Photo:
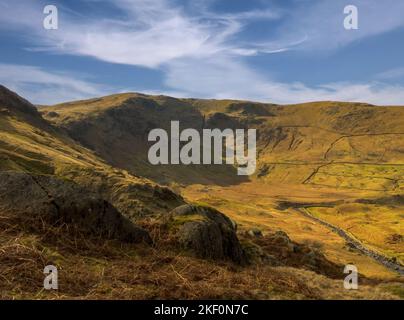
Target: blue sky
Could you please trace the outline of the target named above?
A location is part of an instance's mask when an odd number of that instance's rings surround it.
[[[248,0],[86,0],[80,1],[0,0],[0,82],[36,103],[47,104],[130,91],[170,95],[178,97],[245,99],[277,103],[293,103],[322,100],[360,101],[383,105],[404,105],[404,1],[392,0]],[[49,4],[57,5],[59,17],[59,30],[44,30],[43,25],[43,8]],[[346,30],[343,25],[345,5],[357,5],[359,16],[359,30]]]

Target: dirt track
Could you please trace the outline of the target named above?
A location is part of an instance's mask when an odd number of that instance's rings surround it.
[[[305,210],[305,208],[294,208],[299,212],[305,216],[325,226],[333,231],[346,240],[348,244],[367,256],[382,264],[389,269],[399,273],[400,275],[404,275],[404,267],[401,265],[392,261],[386,257],[377,252],[365,247],[362,243],[348,234],[342,229],[312,215]]]

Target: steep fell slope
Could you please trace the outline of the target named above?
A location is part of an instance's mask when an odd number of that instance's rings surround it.
[[[169,130],[170,121],[178,120],[182,128],[194,128],[198,130],[205,128],[257,128],[258,168],[255,178],[270,182],[321,185],[346,188],[401,192],[404,187],[404,107],[382,107],[356,103],[323,102],[284,106],[241,101],[221,100],[178,99],[162,96],[147,96],[139,94],[123,94],[85,101],[80,101],[48,107],[41,109],[47,119],[68,131],[71,136],[99,154],[104,159],[113,165],[167,184],[173,181],[188,184],[197,183],[222,185],[237,184],[251,179],[239,177],[231,166],[151,166],[147,159],[147,151],[150,145],[147,140],[147,134],[151,129],[158,128]]]
[[[58,128],[53,126],[43,119],[35,107],[28,102],[4,87],[0,87],[0,171],[11,170],[36,174],[49,174],[73,181],[102,196],[130,218],[135,218],[140,215],[163,212],[184,203],[180,197],[168,189],[160,186],[144,178],[132,175],[125,171],[113,168],[91,151],[80,145]]]

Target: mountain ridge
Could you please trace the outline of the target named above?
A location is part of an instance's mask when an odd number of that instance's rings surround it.
[[[183,128],[193,127],[199,130],[203,128],[256,128],[258,133],[258,155],[259,171],[262,177],[266,164],[274,162],[288,162],[299,161],[304,163],[336,161],[335,156],[340,161],[367,163],[378,162],[384,152],[378,150],[371,158],[369,153],[359,155],[350,150],[350,154],[344,155],[333,150],[345,142],[360,143],[365,139],[374,144],[378,144],[394,135],[402,136],[404,113],[400,107],[382,107],[356,103],[320,102],[312,104],[290,105],[285,106],[232,100],[214,100],[213,107],[209,100],[187,99],[178,99],[162,96],[134,96],[125,94],[110,96],[103,98],[53,106],[41,109],[44,117],[54,124],[67,130],[74,138],[90,148],[98,152],[115,166],[121,167],[134,173],[145,168],[152,172],[150,178],[157,179],[154,168],[147,168],[145,157],[127,157],[128,146],[132,145],[143,154],[147,154],[148,145],[147,134],[152,128],[169,128],[169,121],[178,119]],[[115,143],[125,145],[124,150],[115,150],[110,154],[105,150]],[[111,142],[114,130],[118,131],[119,141]],[[390,162],[389,151],[384,154],[381,162]],[[228,176],[221,178],[232,183],[229,175],[233,175],[232,170],[227,170]],[[301,181],[305,181],[311,174],[310,169]],[[118,130],[127,123],[127,127],[122,132]],[[396,152],[392,157],[398,158],[401,152]],[[187,183],[186,179],[182,178],[179,183]],[[302,138],[309,135],[312,141]],[[132,165],[139,160],[142,164]],[[176,180],[171,175],[168,180]],[[201,177],[201,181],[209,182]],[[369,161],[364,160],[369,156]]]
[[[366,255],[356,252],[343,238],[298,212],[302,207],[313,216],[354,235],[362,245],[397,263],[403,263],[402,227],[400,221],[403,187],[403,139],[399,131],[403,126],[403,108],[332,102],[285,106],[233,100],[176,99],[172,97],[137,94],[121,94],[32,109],[33,105],[7,89],[0,89],[0,175],[7,178],[0,185],[0,247],[9,248],[11,242],[17,243],[14,251],[4,249],[11,257],[0,254],[1,266],[13,266],[33,284],[41,280],[44,261],[49,261],[74,274],[90,261],[94,267],[78,277],[89,278],[92,286],[78,288],[74,280],[64,273],[62,281],[72,289],[63,289],[57,297],[81,297],[86,296],[121,297],[122,293],[116,281],[126,288],[130,297],[269,298],[318,298],[399,297],[401,283],[398,275]],[[147,134],[153,128],[168,128],[171,120],[179,120],[183,128],[257,129],[258,172],[250,177],[238,177],[234,166],[151,166],[146,158],[148,147]],[[364,288],[360,293],[346,293],[341,286],[342,266],[349,262],[359,266]],[[11,297],[11,291],[34,296],[37,290],[18,280],[4,286],[2,296]],[[112,218],[118,230],[132,230],[131,239],[146,239],[151,244],[122,244],[118,231],[104,227]],[[27,242],[33,249],[24,253],[34,273],[19,265],[20,251]],[[38,219],[37,211],[60,214],[62,224]],[[0,276],[9,277],[10,268],[0,267]],[[316,279],[325,288],[319,289],[307,279]],[[133,226],[128,229],[119,222],[128,219]],[[236,289],[222,286],[229,281],[235,282]],[[199,272],[202,266],[211,272],[203,275]],[[173,277],[181,282],[166,282]],[[106,269],[101,278],[97,272]],[[7,191],[16,193],[12,198]]]

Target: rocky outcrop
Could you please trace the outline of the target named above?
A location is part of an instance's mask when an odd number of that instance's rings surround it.
[[[273,266],[287,266],[307,269],[332,278],[336,278],[340,277],[343,269],[343,266],[338,265],[330,261],[317,249],[305,244],[300,244],[292,241],[286,233],[282,231],[277,231],[273,233],[258,237],[254,235],[249,235],[248,242],[245,246],[250,260],[260,261]]]
[[[37,216],[47,222],[55,224],[65,223],[74,225],[84,232],[85,232],[106,238],[117,239],[128,242],[142,242],[151,243],[151,239],[149,235],[146,231],[132,223],[127,219],[112,205],[97,195],[71,182],[58,179],[52,176],[38,175],[34,175],[26,173],[12,172],[0,172],[0,211],[9,212],[16,215],[24,215]]]
[[[169,226],[180,246],[191,251],[197,256],[203,258],[208,258],[218,260],[228,259],[239,264],[245,264],[247,261],[245,254],[237,237],[235,223],[222,213],[212,208],[202,206],[184,205],[173,210],[167,218],[166,222]]]

